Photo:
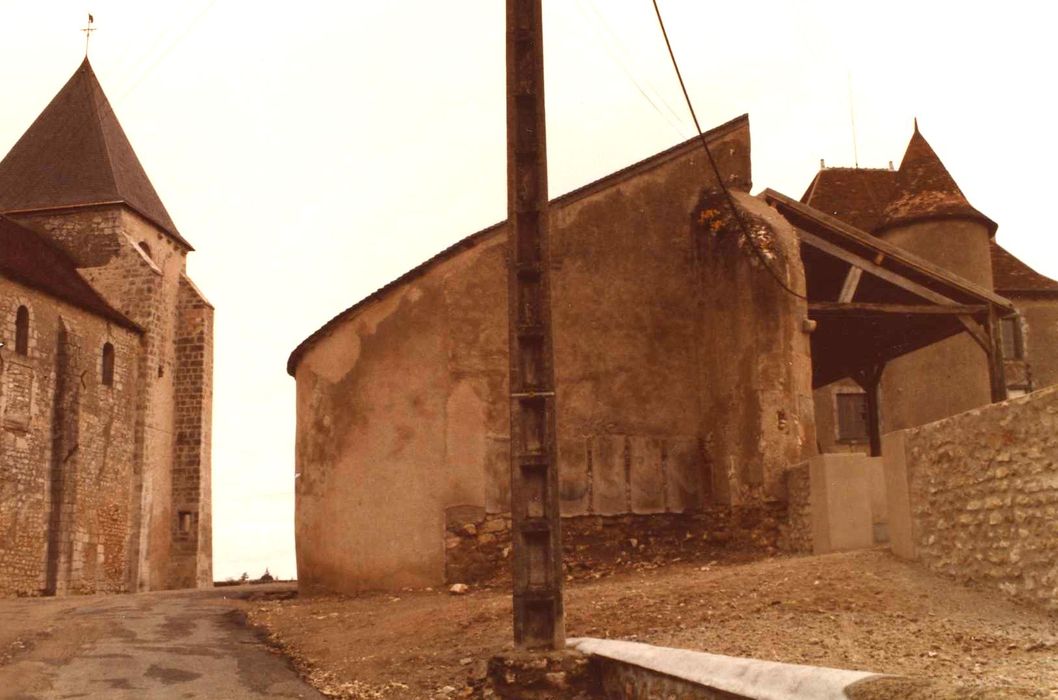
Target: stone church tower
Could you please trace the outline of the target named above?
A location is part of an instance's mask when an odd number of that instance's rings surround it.
[[[87,59],[0,163],[0,213],[40,235],[67,256],[84,279],[110,305],[142,329],[133,369],[126,380],[133,395],[135,418],[130,436],[105,434],[107,440],[127,440],[131,442],[130,497],[124,588],[135,591],[212,585],[210,490],[213,308],[186,275],[186,257],[193,249],[174,224],[135,154]],[[77,582],[59,576],[53,592],[78,588]],[[79,415],[80,399],[62,398],[65,411]],[[58,445],[70,436],[52,435],[53,444]]]

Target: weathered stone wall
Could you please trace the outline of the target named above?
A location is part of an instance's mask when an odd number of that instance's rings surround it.
[[[557,393],[560,496],[563,515],[606,516],[704,512],[712,505],[755,506],[779,497],[780,470],[814,448],[808,341],[800,329],[804,305],[780,290],[733,230],[726,236],[706,235],[697,221],[708,167],[698,149],[686,147],[609,183],[605,180],[556,200],[551,210],[553,309]],[[505,226],[480,233],[475,241],[362,306],[313,343],[297,365],[297,538],[299,579],[304,587],[340,590],[437,584],[445,578],[445,509],[466,505],[493,516],[505,514],[509,503]],[[767,207],[748,196],[736,195],[770,247],[778,274],[803,291],[803,278],[792,230]],[[748,127],[739,124],[713,144],[734,187],[749,187]]]
[[[564,517],[562,523],[564,558],[567,574],[589,573],[594,567],[618,565],[622,563],[702,559],[715,556],[724,548],[752,549],[767,552],[777,552],[786,518],[786,506],[778,501],[736,508],[724,505],[712,505],[696,513],[627,514],[614,516],[586,515]],[[481,509],[456,506],[446,511],[445,556],[445,583],[480,583],[510,575],[510,516],[506,514],[487,514]]]
[[[731,223],[725,198],[715,191],[702,197],[694,215],[700,227],[694,244],[700,267],[696,281],[701,336],[695,344],[699,357],[699,389],[702,406],[697,414],[713,501],[735,506],[783,497],[783,471],[817,452],[809,338],[803,326],[807,313],[805,282],[796,233],[780,215],[757,199],[741,193],[733,193],[756,252],[742,233],[742,226]]]
[[[781,524],[778,547],[784,551],[796,553],[811,553],[813,549],[813,533],[810,477],[808,463],[805,462],[790,468],[785,472],[787,499],[786,521]]]
[[[1058,387],[1050,387],[1027,396],[980,408],[937,422],[885,436],[883,443],[893,550],[902,556],[918,559],[929,568],[951,576],[992,586],[1018,598],[1058,610]]]
[[[7,344],[0,352],[0,594],[32,595],[47,592],[103,592],[127,590],[132,561],[128,542],[134,530],[132,514],[137,495],[132,489],[139,376],[140,336],[81,310],[0,277],[0,336]],[[30,342],[27,356],[15,354],[13,344],[15,311],[23,304],[30,310]],[[106,342],[113,344],[115,361],[113,383],[109,386],[102,384],[102,349]]]
[[[173,378],[177,368],[177,334],[181,323],[179,295],[187,250],[152,223],[125,206],[115,205],[18,215],[17,220],[58,244],[75,262],[81,273],[110,304],[146,329],[139,357],[136,435],[132,477],[133,490],[140,495],[133,509],[133,566],[129,574],[136,590],[178,587],[205,576],[201,558],[211,559],[208,517],[204,523],[200,516],[193,526],[200,549],[197,557],[187,557],[173,551],[174,534],[180,527],[180,512],[173,507],[174,464],[176,459],[177,388]],[[209,452],[209,431],[201,430],[201,451]],[[204,486],[208,491],[208,474]]]
[[[174,428],[175,451],[172,475],[173,513],[171,536],[173,540],[168,585],[176,588],[212,586],[210,487],[211,461],[212,349],[213,308],[185,275],[180,279],[178,317],[175,342],[176,351],[174,365],[175,403]]]

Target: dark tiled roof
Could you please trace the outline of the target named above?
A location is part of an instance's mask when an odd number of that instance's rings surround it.
[[[1044,292],[1058,294],[1058,282],[1038,273],[993,241],[991,245],[991,256],[995,291],[1003,293],[1025,292],[1034,293]]]
[[[0,163],[0,212],[53,209],[83,205],[122,202],[152,221],[184,246],[192,248],[181,236],[148,178],[86,58],[73,75]]]
[[[143,331],[139,326],[108,304],[78,273],[72,261],[61,251],[37,234],[0,215],[0,275],[54,297],[138,332]]]
[[[819,171],[802,198],[803,203],[865,231],[876,233],[886,228],[918,220],[950,216],[968,217],[980,220],[988,226],[990,234],[994,235],[997,225],[970,205],[934,151],[918,130],[917,123],[899,170],[848,168],[825,168]]]
[[[864,231],[872,232],[882,224],[884,209],[891,199],[896,182],[897,172],[885,169],[827,168],[819,171],[801,201],[817,210],[837,218]]]
[[[909,143],[897,174],[895,187],[890,200],[884,211],[885,220],[881,228],[887,228],[919,220],[943,217],[965,217],[979,219],[988,226],[993,235],[997,225],[971,206],[935,152],[919,131],[917,125]]]

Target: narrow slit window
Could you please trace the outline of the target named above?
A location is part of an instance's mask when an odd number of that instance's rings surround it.
[[[15,335],[15,352],[20,355],[28,355],[29,337],[29,312],[27,306],[20,306],[16,312]]]
[[[114,370],[115,354],[113,345],[108,342],[104,344],[102,354],[102,383],[107,386],[113,385]]]
[[[178,526],[180,534],[188,534],[192,532],[193,518],[192,513],[188,511],[180,511],[178,518]]]

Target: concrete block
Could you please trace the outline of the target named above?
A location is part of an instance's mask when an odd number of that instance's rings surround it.
[[[907,471],[906,446],[906,435],[904,430],[883,435],[882,447],[887,506],[890,549],[896,555],[902,558],[914,560],[918,557],[914,543]]]
[[[602,515],[614,515],[627,512],[628,508],[627,497],[627,482],[625,466],[625,451],[626,437],[622,435],[600,435],[591,437],[592,473],[592,500],[594,513]]]
[[[680,698],[719,698],[718,691],[726,698],[783,698],[789,700],[848,700],[846,690],[855,683],[884,676],[874,673],[767,661],[749,658],[723,656],[688,650],[655,646],[636,642],[587,638],[567,639],[567,647],[602,660],[604,664],[617,663],[633,670],[624,676],[633,687],[629,697],[655,697],[651,695],[635,693],[637,686],[649,688],[657,684],[647,674],[657,674],[682,681]]]
[[[866,548],[871,547],[874,541],[868,468],[870,458],[859,454],[831,454],[818,455],[809,459],[810,491],[812,518],[813,552],[817,554]]]
[[[663,445],[661,439],[639,436],[631,436],[629,440],[631,511],[642,514],[665,512],[664,494],[664,479],[662,468]]]

